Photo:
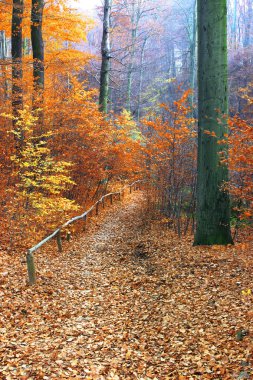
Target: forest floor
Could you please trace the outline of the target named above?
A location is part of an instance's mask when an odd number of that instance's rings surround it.
[[[36,286],[30,288],[26,283],[26,265],[22,256],[0,253],[0,379],[12,380],[91,379],[103,380],[194,379],[253,379],[253,297],[251,293],[253,273],[252,245],[243,242],[232,247],[192,247],[191,236],[180,240],[173,232],[165,228],[159,220],[149,220],[143,193],[137,192],[125,198],[123,203],[118,202],[103,211],[103,216],[93,220],[89,229],[71,242],[64,242],[65,250],[60,255],[52,245],[37,253],[38,282]]]

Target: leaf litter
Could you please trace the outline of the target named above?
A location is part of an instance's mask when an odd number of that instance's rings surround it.
[[[65,242],[65,251],[61,254],[51,245],[36,254],[36,263],[38,270],[38,281],[36,286],[30,288],[26,283],[26,266],[24,258],[19,253],[7,254],[1,251],[0,296],[0,379],[9,380],[77,379],[98,380],[201,379],[253,379],[253,347],[252,244],[242,243],[227,247],[192,247],[192,236],[181,240],[150,214],[143,194],[139,192],[128,196],[123,203],[117,203],[103,211],[103,217],[92,221],[89,229],[71,242]]]

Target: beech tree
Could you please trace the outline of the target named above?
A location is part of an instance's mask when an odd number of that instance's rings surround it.
[[[105,0],[104,3],[103,29],[103,34],[101,46],[102,61],[101,65],[100,78],[100,91],[99,100],[100,110],[107,113],[108,105],[109,82],[110,60],[110,20],[111,0]]]
[[[23,108],[22,80],[23,75],[22,68],[22,24],[24,5],[23,0],[13,0],[12,15],[11,43],[12,67],[12,110],[14,118],[13,121],[13,126],[16,130],[16,119],[19,115],[19,111]],[[23,132],[18,130],[18,134],[15,135],[17,140],[17,145],[22,144],[23,136]]]
[[[229,194],[226,188],[228,180],[228,166],[223,162],[227,155],[227,147],[228,125],[227,127],[228,101],[227,40],[227,11],[226,0],[198,0],[198,101],[199,109],[198,132],[198,168],[197,191],[197,226],[194,245],[200,245],[227,244],[232,243],[230,228],[230,207]]]
[[[44,46],[42,32],[43,11],[44,7],[44,0],[32,0],[31,19],[31,36],[33,56],[33,71],[34,83],[35,91],[43,92],[44,86]]]

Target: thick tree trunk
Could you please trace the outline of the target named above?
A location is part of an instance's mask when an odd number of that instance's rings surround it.
[[[11,47],[12,63],[12,110],[14,118],[17,118],[19,115],[19,111],[22,110],[23,106],[22,81],[23,76],[22,67],[22,29],[23,9],[24,7],[23,0],[13,0],[12,17]],[[19,151],[19,149],[22,144],[23,138],[23,131],[18,131],[20,133],[16,137],[16,147]],[[17,126],[16,119],[13,119],[13,128],[17,131]]]
[[[220,139],[225,140],[228,132],[227,124],[228,104],[227,61],[227,13],[226,0],[198,0],[198,82],[199,88],[198,92],[199,114],[198,147],[198,174],[197,197],[197,226],[194,245],[200,245],[227,244],[232,243],[230,228],[230,205],[228,192],[224,187],[228,180],[228,169],[226,164],[222,163],[221,153],[227,155],[227,144],[218,144]],[[214,133],[215,137],[207,133]]]
[[[33,56],[33,74],[35,97],[35,108],[39,107],[38,106],[37,102],[39,98],[41,104],[43,101],[44,79],[44,47],[42,31],[42,27],[44,4],[44,0],[32,0],[31,21],[31,37]]]
[[[104,7],[103,30],[103,34],[101,46],[102,62],[101,66],[100,79],[100,87],[99,102],[100,110],[106,114],[108,110],[108,104],[109,84],[110,62],[110,20],[111,4],[111,0],[104,0]]]

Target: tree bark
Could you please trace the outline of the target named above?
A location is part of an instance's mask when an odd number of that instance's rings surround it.
[[[0,31],[0,58],[1,60],[6,58],[7,56],[7,47],[5,31]]]
[[[226,0],[198,0],[198,83],[199,87],[198,92],[199,115],[198,130],[198,163],[197,198],[197,226],[194,244],[199,245],[227,244],[232,243],[232,239],[230,229],[230,204],[228,192],[224,186],[228,180],[228,168],[226,164],[222,162],[221,154],[227,156],[227,143],[219,144],[219,140],[226,140],[228,131],[227,121],[228,105],[227,40],[227,13]],[[209,134],[214,133],[216,138]]]
[[[44,0],[32,0],[31,21],[31,37],[33,56],[33,70],[34,90],[36,95],[35,98],[35,109],[38,105],[36,99],[40,98],[40,102],[43,102],[44,80],[44,47],[42,31],[43,14],[44,6]]]
[[[22,78],[23,80],[22,63],[22,25],[23,13],[24,7],[23,0],[13,0],[12,17],[11,45],[12,65],[12,110],[14,119],[13,120],[13,129],[19,134],[15,135],[16,137],[16,149],[19,150],[23,140],[23,131],[20,131],[17,125],[17,120],[15,119],[19,117],[19,112],[23,107]]]
[[[101,66],[100,79],[100,85],[99,104],[100,110],[106,114],[107,114],[108,110],[108,105],[109,83],[110,61],[110,20],[111,4],[111,0],[104,0],[104,7],[103,30],[103,34],[101,46],[102,62]]]

